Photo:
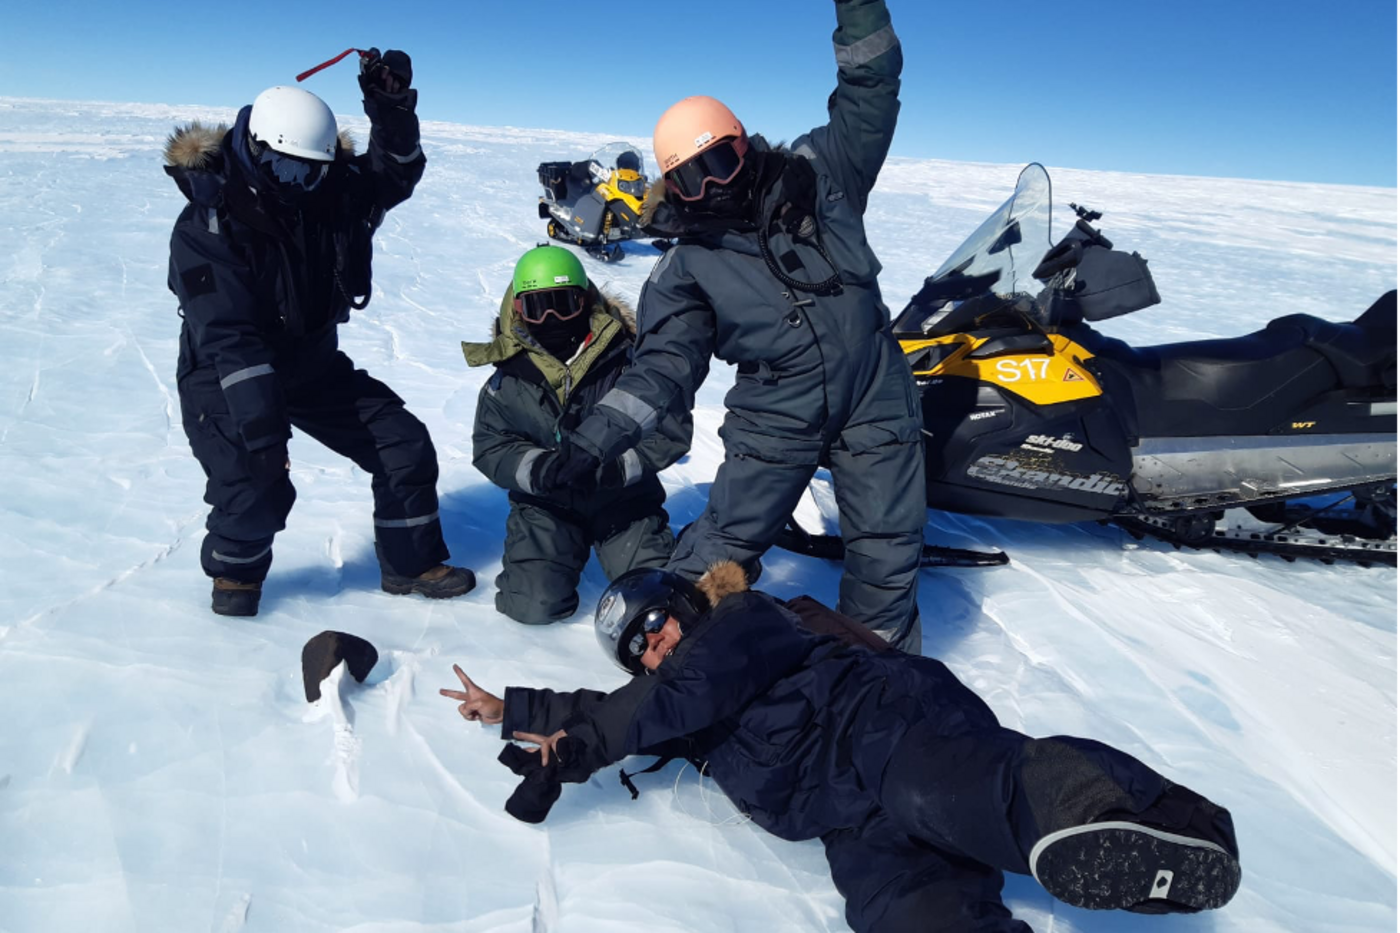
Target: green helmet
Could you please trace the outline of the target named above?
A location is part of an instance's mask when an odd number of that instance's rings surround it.
[[[520,258],[515,267],[513,277],[513,290],[516,295],[532,291],[573,286],[586,289],[590,286],[582,264],[571,250],[555,246],[541,246],[528,251]]]

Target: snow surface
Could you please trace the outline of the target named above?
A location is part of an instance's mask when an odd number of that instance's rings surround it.
[[[177,120],[233,117],[211,108],[0,100],[0,791],[0,931],[355,931],[359,933],[450,931],[801,931],[846,929],[819,843],[788,844],[742,823],[712,784],[672,764],[631,801],[611,770],[567,792],[543,827],[519,824],[501,810],[515,778],[494,761],[500,742],[436,695],[455,660],[490,690],[516,683],[614,688],[623,678],[596,650],[589,614],[543,629],[515,625],[492,608],[507,500],[471,467],[470,426],[483,372],[465,367],[457,342],[486,336],[514,259],[544,235],[535,210],[537,162],[587,155],[605,136],[427,123],[428,171],[413,200],[391,213],[377,241],[375,300],[340,332],[351,357],[395,388],[430,427],[439,452],[444,526],[455,560],[475,568],[483,584],[450,604],[381,594],[372,549],[369,477],[300,435],[290,445],[298,497],[257,620],[215,618],[199,563],[203,477],[181,430],[173,378],[180,321],[165,283],[169,229],[183,201],[159,167],[162,139]],[[930,513],[929,540],[1008,549],[1009,568],[924,573],[920,588],[926,652],[943,659],[1014,727],[1033,734],[1073,733],[1112,742],[1233,810],[1243,852],[1244,886],[1228,909],[1195,919],[1093,914],[1055,903],[1029,878],[1008,878],[1006,901],[1038,931],[1390,931],[1396,928],[1396,572],[1177,551],[1094,525],[1053,527]],[[1151,258],[1165,305],[1110,324],[1116,336],[1154,342],[1242,333],[1291,311],[1350,319],[1396,282],[1396,190],[1074,171],[1051,168],[1057,197],[1104,209],[1107,235]],[[867,224],[894,308],[1012,188],[1020,166],[892,160],[872,198]],[[298,655],[306,639],[329,627],[372,639],[382,656],[367,684],[338,683],[314,709],[302,697]],[[695,516],[722,452],[715,434],[731,373],[719,366],[700,395],[694,452],[663,477],[677,527]],[[773,552],[761,585],[776,594],[836,598],[835,566]],[[618,266],[588,265],[590,275],[634,300],[656,253],[637,243]],[[831,521],[830,491],[819,483],[805,518]],[[593,564],[581,589],[588,608],[605,582]]]

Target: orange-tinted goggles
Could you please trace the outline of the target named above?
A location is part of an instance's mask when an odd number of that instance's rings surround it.
[[[515,297],[514,305],[517,313],[527,324],[540,324],[550,315],[560,321],[568,321],[582,313],[586,305],[586,294],[583,289],[576,287],[565,287],[526,292]]]
[[[748,149],[748,141],[743,138],[729,137],[678,166],[664,175],[668,190],[684,201],[693,202],[703,198],[709,183],[723,185],[732,182],[742,169]]]

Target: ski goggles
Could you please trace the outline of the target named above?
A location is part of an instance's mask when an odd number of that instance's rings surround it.
[[[266,145],[258,159],[259,164],[270,177],[280,184],[306,191],[312,191],[324,180],[328,172],[329,163],[304,159],[279,152]]]
[[[668,621],[670,613],[664,608],[655,608],[646,612],[642,619],[639,627],[627,646],[632,657],[640,658],[648,649],[646,635],[659,633]]]
[[[711,183],[722,185],[732,182],[744,166],[745,156],[749,147],[747,139],[743,137],[728,137],[666,173],[664,177],[668,190],[683,201],[692,202],[704,197],[707,185]]]
[[[528,324],[542,324],[547,316],[552,316],[560,321],[572,320],[582,313],[586,305],[586,294],[583,289],[576,287],[563,287],[526,292],[515,297],[514,303],[517,314]]]

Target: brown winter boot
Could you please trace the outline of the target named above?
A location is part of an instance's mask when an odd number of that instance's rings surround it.
[[[251,617],[257,615],[260,601],[262,581],[247,583],[223,577],[216,577],[213,582],[211,610],[218,615]]]
[[[403,576],[382,571],[381,587],[384,591],[396,595],[420,594],[428,598],[439,599],[451,598],[463,595],[475,587],[476,580],[472,570],[440,564],[415,577]]]

